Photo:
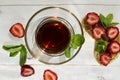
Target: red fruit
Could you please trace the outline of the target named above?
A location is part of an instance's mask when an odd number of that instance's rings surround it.
[[[87,14],[86,18],[86,22],[88,26],[92,26],[98,23],[99,22],[99,18],[98,14],[94,12],[91,12]]]
[[[117,41],[113,41],[109,43],[111,44],[108,45],[108,49],[111,54],[118,54],[116,53],[120,52],[120,45]]]
[[[27,77],[33,75],[35,73],[34,69],[30,66],[29,65],[25,65],[21,67],[21,74],[23,77]]]
[[[105,52],[106,53],[103,53],[100,57],[100,63],[105,66],[106,66],[110,63],[111,59],[111,55],[110,54]]]
[[[118,35],[119,33],[119,29],[116,27],[111,27],[107,29],[107,34],[110,40],[111,40],[115,39]]]
[[[13,25],[9,30],[12,35],[16,37],[21,38],[23,37],[25,32],[22,24],[21,23],[17,23]]]
[[[102,35],[106,35],[106,33],[105,29],[101,26],[95,26],[92,30],[92,32],[93,38],[97,40],[101,38]]]
[[[42,76],[44,76],[44,80],[58,80],[58,77],[56,73],[52,71],[47,69],[47,70],[44,71],[44,75]]]

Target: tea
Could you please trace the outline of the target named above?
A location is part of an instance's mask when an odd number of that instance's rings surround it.
[[[49,20],[43,23],[43,24],[38,26],[38,28],[36,32],[36,42],[39,48],[40,48],[49,54],[56,54],[61,52],[64,51],[69,44],[71,36],[70,32],[66,25],[62,22],[57,20]]]

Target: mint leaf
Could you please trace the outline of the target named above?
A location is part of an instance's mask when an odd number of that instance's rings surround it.
[[[78,46],[76,44],[72,44],[71,46],[73,49],[77,49]]]
[[[100,14],[100,20],[103,26],[105,26],[104,22],[105,18],[104,15]]]
[[[103,26],[107,29],[109,26],[110,28],[109,23],[110,25],[113,19],[113,14],[108,14],[106,18],[105,17],[104,22],[105,26]]]
[[[71,56],[70,51],[70,47],[68,47],[65,51],[65,56],[68,58],[72,57]]]
[[[14,48],[20,47],[20,45],[3,45],[3,47],[1,47],[5,50],[8,50]]]
[[[120,23],[114,22],[111,23],[107,25],[110,26],[110,27],[118,25]]]
[[[20,51],[20,58],[19,62],[20,66],[23,66],[25,64],[27,56],[27,51],[24,45],[22,45],[22,49]]]
[[[113,19],[113,14],[108,14],[105,20],[107,20],[107,23],[111,23]]]
[[[22,47],[20,46],[18,47],[9,49],[8,51],[11,53],[19,52],[20,51]]]
[[[71,39],[69,46],[67,47],[64,53],[67,58],[70,58],[71,57],[71,53],[70,52],[71,48],[76,49],[81,46],[83,45],[81,44],[83,44],[85,40],[83,35],[79,34],[76,34],[72,36]]]
[[[75,49],[83,44],[85,40],[83,36],[79,34],[75,34],[77,35],[73,35],[71,39],[71,47]]]
[[[3,47],[2,48],[7,51],[9,51],[10,54],[9,55],[10,57],[14,57],[19,54],[17,53],[20,53],[20,58],[19,62],[20,66],[23,66],[25,64],[27,56],[27,51],[24,45],[22,44],[20,45],[3,45]]]
[[[19,52],[18,50],[18,52],[14,52],[14,53],[11,52],[9,56],[11,57],[15,57]]]
[[[100,18],[101,22],[104,22],[105,18],[105,16],[101,14],[100,13]]]
[[[113,14],[108,14],[106,18],[104,19],[104,23],[107,25],[111,23],[113,19]]]
[[[98,40],[95,47],[95,51],[99,52],[101,54],[105,52],[107,48],[107,43],[106,45],[105,41],[101,40]]]
[[[115,26],[118,24],[120,24],[116,22],[112,22],[113,18],[113,14],[108,14],[106,17],[101,14],[100,15],[100,19],[102,26],[106,29],[110,27]]]
[[[3,48],[5,50],[10,52],[10,57],[12,57],[16,56],[21,49],[22,48],[21,45],[3,45],[2,49]]]

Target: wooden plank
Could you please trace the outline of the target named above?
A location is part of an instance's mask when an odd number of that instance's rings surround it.
[[[112,79],[116,80],[120,79],[120,77],[118,73],[120,73],[119,67],[109,67],[93,66],[54,66],[42,65],[44,66],[40,65],[31,65],[35,70],[35,74],[29,77],[21,77],[20,72],[20,67],[18,66],[0,66],[0,79],[3,80],[9,80],[7,79],[12,80],[43,80],[43,76],[44,70],[49,69],[55,72],[58,76],[58,80],[114,80]]]
[[[108,0],[110,1],[106,0],[70,0],[72,1],[68,0],[50,0],[52,1],[48,0],[18,0],[20,1],[16,0],[0,0],[0,5],[44,5],[53,4],[51,5],[55,4],[59,5],[57,4],[92,4],[90,5],[99,4],[107,4],[120,5],[120,0]]]

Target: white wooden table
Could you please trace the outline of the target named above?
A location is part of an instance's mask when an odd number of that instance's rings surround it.
[[[18,0],[0,0],[0,80],[43,80],[43,73],[45,69],[50,69],[54,71],[58,74],[58,80],[119,80],[120,78],[119,73],[120,75],[120,57],[119,57],[113,62],[106,67],[102,66],[99,65],[95,59],[93,53],[94,45],[94,41],[84,30],[85,38],[86,40],[79,53],[75,58],[68,62],[64,64],[60,65],[47,65],[36,60],[35,59],[27,60],[27,64],[28,64],[32,65],[35,69],[35,74],[32,76],[26,78],[22,77],[21,78],[20,71],[19,60],[19,56],[18,56],[14,58],[10,58],[8,52],[5,51],[1,48],[4,43],[7,42],[13,42],[24,43],[24,40],[20,40],[16,39],[13,40],[9,34],[9,31],[8,31],[11,26],[12,25],[17,22],[21,22],[24,26],[25,27],[30,17],[37,11],[45,7],[50,6],[57,6],[65,8],[69,10],[75,14],[81,22],[83,18],[88,12],[94,12],[101,13],[105,15],[110,14],[108,13],[113,13],[114,17],[114,21],[120,22],[120,0]],[[120,24],[118,26],[120,30]]]

